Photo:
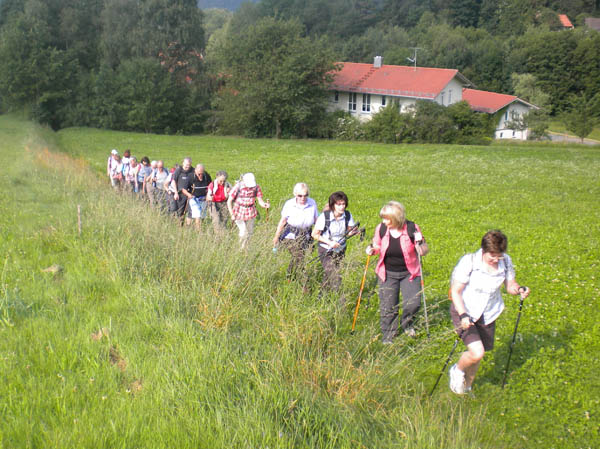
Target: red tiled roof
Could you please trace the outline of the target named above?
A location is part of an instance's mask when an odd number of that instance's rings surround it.
[[[535,109],[539,109],[538,107],[522,100],[516,96],[485,91],[465,88],[462,93],[462,99],[468,103],[473,111],[483,112],[492,114],[512,103],[516,101]]]
[[[466,85],[472,84],[455,69],[447,69],[416,67],[389,65],[383,65],[379,68],[375,68],[373,64],[341,62],[342,69],[334,74],[334,80],[329,90],[370,93],[394,96],[401,96],[428,99],[434,99],[453,78],[458,77],[461,84]]]
[[[563,14],[559,14],[558,17],[563,27],[568,28],[574,28],[573,24],[571,22],[567,16],[568,15]]]

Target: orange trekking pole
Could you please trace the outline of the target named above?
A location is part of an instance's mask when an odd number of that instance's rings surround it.
[[[359,310],[361,300],[364,287],[371,255],[367,255],[367,258],[365,267],[360,287],[360,289],[354,314],[352,326],[351,333],[354,333],[355,327],[356,322]]]

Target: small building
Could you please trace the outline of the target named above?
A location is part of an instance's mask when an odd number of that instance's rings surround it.
[[[558,14],[558,18],[560,22],[563,29],[574,29],[574,27],[570,20],[566,14]]]
[[[598,31],[600,31],[600,18],[596,18],[588,17],[589,18],[585,18],[585,26],[591,29]]]
[[[495,139],[513,139],[526,140],[530,130],[517,130],[506,127],[509,121],[516,121],[522,118],[531,111],[539,108],[513,95],[509,95],[467,88],[463,90],[462,97],[470,106],[472,110],[479,112],[499,115],[499,120],[495,132]]]
[[[344,110],[356,116],[362,121],[370,120],[373,115],[392,101],[399,103],[400,111],[404,112],[418,100],[434,101],[445,106],[461,101],[464,87],[469,87],[473,84],[455,69],[446,69],[389,65],[382,65],[382,56],[376,56],[373,64],[344,62],[340,64],[342,69],[334,74],[334,79],[329,89],[331,93],[329,105],[329,111]]]

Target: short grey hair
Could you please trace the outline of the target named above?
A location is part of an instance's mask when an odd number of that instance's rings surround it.
[[[224,176],[226,180],[228,177],[228,173],[226,171],[222,170],[221,170],[217,172],[215,176],[217,178],[221,176]]]
[[[293,195],[297,195],[303,192],[306,192],[306,194],[309,194],[309,189],[306,183],[300,182],[296,184],[295,185],[293,189]]]

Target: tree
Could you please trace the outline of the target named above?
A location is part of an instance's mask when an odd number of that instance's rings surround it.
[[[311,129],[324,114],[328,86],[332,79],[333,59],[322,40],[314,40],[303,36],[303,27],[297,20],[287,21],[265,18],[238,33],[232,31],[220,51],[220,66],[226,69],[226,83],[219,96],[219,105],[224,112],[224,129],[230,132],[239,132],[255,136],[310,135]]]
[[[412,141],[415,123],[412,114],[408,113],[400,113],[399,104],[395,101],[391,101],[388,105],[372,116],[372,119],[364,125],[366,137],[369,140],[386,143],[395,143],[408,142]]]
[[[204,48],[204,31],[202,27],[203,14],[197,7],[194,0],[107,0],[101,15],[101,20],[103,29],[101,43],[104,54],[104,61],[114,68],[127,59],[150,57],[157,58],[160,52],[166,50],[170,44],[175,43],[185,52],[201,52]]]
[[[0,35],[0,93],[6,106],[13,109],[24,107],[30,110],[35,118],[56,128],[61,126],[63,109],[73,95],[73,87],[77,85],[77,76],[80,70],[77,59],[69,52],[58,49],[52,44],[54,36],[47,12],[39,1],[27,1],[25,11],[21,13],[16,12],[12,17],[13,19],[2,28]]]
[[[550,96],[542,90],[535,75],[527,73],[522,74],[514,73],[511,76],[512,85],[515,95],[524,100],[539,107],[540,109],[548,110],[550,105]]]
[[[415,105],[414,112],[414,133],[415,137],[418,142],[435,143],[452,143],[456,137],[457,131],[452,119],[449,114],[447,108],[432,101],[422,100],[418,100]]]
[[[481,4],[481,0],[450,0],[448,7],[449,7],[451,12],[450,14],[452,21],[455,26],[470,27],[476,27],[479,19],[479,15]]]
[[[447,107],[446,111],[448,116],[451,118],[456,134],[454,138],[455,143],[465,144],[482,143],[485,138],[491,138],[494,133],[494,128],[490,115],[474,112],[466,101],[460,101]]]
[[[571,96],[569,100],[570,108],[563,116],[563,120],[567,129],[580,138],[583,144],[585,138],[591,133],[597,123],[598,125],[600,114],[600,94],[598,93],[593,97],[589,97],[584,94]]]

